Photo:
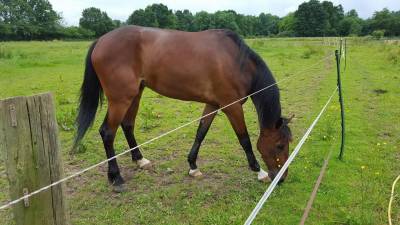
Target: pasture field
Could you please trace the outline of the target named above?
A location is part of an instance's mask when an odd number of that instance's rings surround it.
[[[333,149],[333,154],[306,224],[387,224],[387,207],[392,182],[400,172],[400,45],[360,39],[353,39],[348,42],[347,68],[342,76],[347,132],[346,147],[343,161],[338,160],[340,137],[340,112],[337,96],[332,102],[291,166],[287,180],[275,190],[258,215],[254,224],[298,224],[327,153]],[[216,118],[200,150],[198,164],[205,176],[201,179],[192,179],[187,175],[188,169],[186,157],[194,139],[197,123],[165,137],[142,148],[145,157],[155,163],[152,171],[141,171],[131,162],[129,154],[120,158],[119,163],[126,182],[127,192],[118,195],[112,192],[106,178],[106,165],[67,182],[67,196],[72,224],[243,224],[269,184],[257,182],[255,174],[248,169],[245,156],[226,117],[220,113]],[[78,94],[82,79],[84,60],[90,42],[53,42],[12,42],[0,43],[0,99],[21,95],[29,95],[50,91],[55,95],[65,173],[69,174],[105,159],[105,154],[97,130],[105,115],[105,106],[99,111],[94,126],[86,136],[78,152],[70,152],[73,136]],[[251,39],[246,42],[265,59],[277,80],[289,77],[287,81],[279,83],[284,115],[296,115],[291,127],[294,135],[293,148],[314,119],[336,86],[336,73],[333,52],[335,47],[322,45],[322,39]],[[146,89],[142,98],[135,133],[139,143],[201,116],[203,104],[168,99]],[[263,168],[266,169],[255,147],[258,134],[257,114],[250,100],[245,105],[245,115],[254,150]],[[0,205],[8,200],[8,184],[5,173],[4,163],[0,163]],[[393,206],[394,224],[400,224],[400,185],[396,189],[397,197]],[[116,140],[117,153],[127,149],[127,144],[120,130]],[[11,210],[0,211],[0,224],[11,224]]]

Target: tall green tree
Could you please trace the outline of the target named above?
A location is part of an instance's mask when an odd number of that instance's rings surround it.
[[[5,4],[5,1],[1,0],[0,3],[0,40],[6,40],[11,38],[13,34],[12,30],[11,29],[11,25],[9,19],[9,15],[8,15],[10,10],[8,5]]]
[[[384,30],[385,34],[385,36],[396,36],[400,35],[400,11],[396,12],[392,11],[390,11],[386,8],[383,9],[383,10],[375,12],[370,22],[370,28],[372,31],[377,30]]]
[[[175,14],[166,6],[162,4],[153,4],[146,7],[145,10],[138,10],[134,11],[128,19],[127,23],[132,24],[144,26],[164,28],[168,28],[172,29],[176,28],[177,22],[177,20]]]
[[[194,17],[194,29],[197,31],[208,30],[206,29],[214,28],[213,15],[205,11],[201,11],[197,13],[196,13]]]
[[[63,37],[68,38],[86,38],[97,37],[115,28],[128,24],[134,24],[144,26],[177,29],[187,31],[197,31],[216,28],[223,28],[230,29],[244,36],[269,36],[273,35],[286,36],[331,36],[340,35],[345,36],[352,35],[356,36],[372,34],[375,30],[388,36],[400,36],[400,11],[395,12],[385,9],[375,12],[371,18],[364,20],[359,17],[356,11],[352,10],[345,14],[341,5],[335,5],[329,1],[310,0],[301,4],[296,11],[282,18],[266,13],[262,13],[257,16],[242,15],[232,10],[226,10],[210,13],[203,11],[199,12],[194,15],[188,10],[178,10],[174,12],[165,5],[161,4],[148,5],[145,9],[138,9],[131,14],[126,22],[111,19],[107,14],[99,9],[93,7],[83,10],[80,22],[80,27],[63,27],[60,22],[61,18],[53,9],[48,0],[0,0],[0,40],[47,39]]]
[[[309,2],[305,2],[300,5],[294,15],[295,19],[294,29],[296,33],[296,35],[301,36],[311,37],[316,36],[324,36],[324,32],[328,22],[328,16],[322,5],[318,0],[310,0]]]
[[[178,30],[187,31],[194,31],[194,17],[192,13],[188,10],[186,9],[182,11],[178,9],[175,13],[175,14],[177,21],[176,27]]]
[[[258,35],[257,32],[258,17],[257,16],[253,16],[247,15],[238,14],[236,20],[240,30],[240,34],[244,36],[254,36]]]
[[[82,13],[82,17],[80,19],[79,24],[82,28],[93,31],[94,32],[96,37],[98,37],[114,29],[114,25],[112,19],[108,16],[106,12],[102,12],[100,9],[93,7],[89,7],[91,8],[84,9]]]
[[[357,36],[361,35],[363,25],[363,21],[362,19],[358,17],[358,13],[353,9],[354,10],[350,10],[340,22],[338,27],[339,35],[344,36],[349,36],[349,35],[353,36]]]
[[[334,6],[332,2],[328,1],[323,1],[322,3],[322,7],[324,10],[327,16],[327,21],[326,26],[324,30],[324,35],[327,36],[337,36],[338,34],[338,29],[340,21],[344,18],[344,13],[342,5]]]
[[[116,28],[121,27],[123,25],[121,21],[119,20],[112,20],[113,24],[113,27]]]
[[[136,10],[131,14],[126,22],[128,24],[143,26],[151,26],[150,17],[147,16],[145,10],[143,9],[138,9],[140,10]]]
[[[239,27],[236,21],[237,14],[235,11],[231,10],[228,10],[224,11],[218,11],[213,15],[214,21],[213,25],[215,26],[212,28],[223,29],[229,29],[235,32],[239,33],[241,32]]]
[[[275,34],[278,34],[279,30],[279,26],[278,25],[279,21],[279,17],[269,14],[261,13],[259,16],[259,21],[257,26],[258,34],[260,35],[267,36]]]
[[[284,17],[280,20],[278,24],[279,34],[282,36],[293,36],[295,35],[294,31],[295,19],[294,13],[290,13]]]
[[[393,19],[392,30],[393,28],[392,32],[392,35],[396,36],[400,36],[400,9],[399,11],[393,12],[394,20]]]
[[[59,34],[60,22],[61,17],[54,11],[49,1],[45,0],[0,0],[0,29],[1,39],[46,39],[58,37]]]

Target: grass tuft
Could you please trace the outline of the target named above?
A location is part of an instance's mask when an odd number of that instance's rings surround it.
[[[392,63],[393,64],[400,64],[400,47],[396,47],[398,48],[390,49],[387,53],[387,57],[388,61]]]
[[[320,47],[311,45],[305,45],[306,49],[301,56],[302,58],[307,59],[308,59],[315,55],[322,55],[323,52]]]
[[[11,59],[13,56],[12,52],[4,47],[3,45],[0,45],[0,59]]]

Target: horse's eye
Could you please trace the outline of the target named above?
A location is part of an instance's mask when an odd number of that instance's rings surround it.
[[[283,144],[279,144],[278,146],[277,144],[277,148],[280,150],[283,150],[284,149],[284,145]]]

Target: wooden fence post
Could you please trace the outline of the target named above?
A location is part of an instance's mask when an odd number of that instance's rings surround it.
[[[10,198],[13,200],[21,197],[25,194],[29,193],[58,180],[63,176],[60,148],[58,140],[58,132],[52,95],[49,93],[27,97],[18,97],[6,99],[0,101],[0,153],[4,155],[6,165],[7,175],[10,185]],[[69,224],[66,204],[63,192],[64,186],[62,183],[42,192],[12,206],[16,225],[64,225]]]

